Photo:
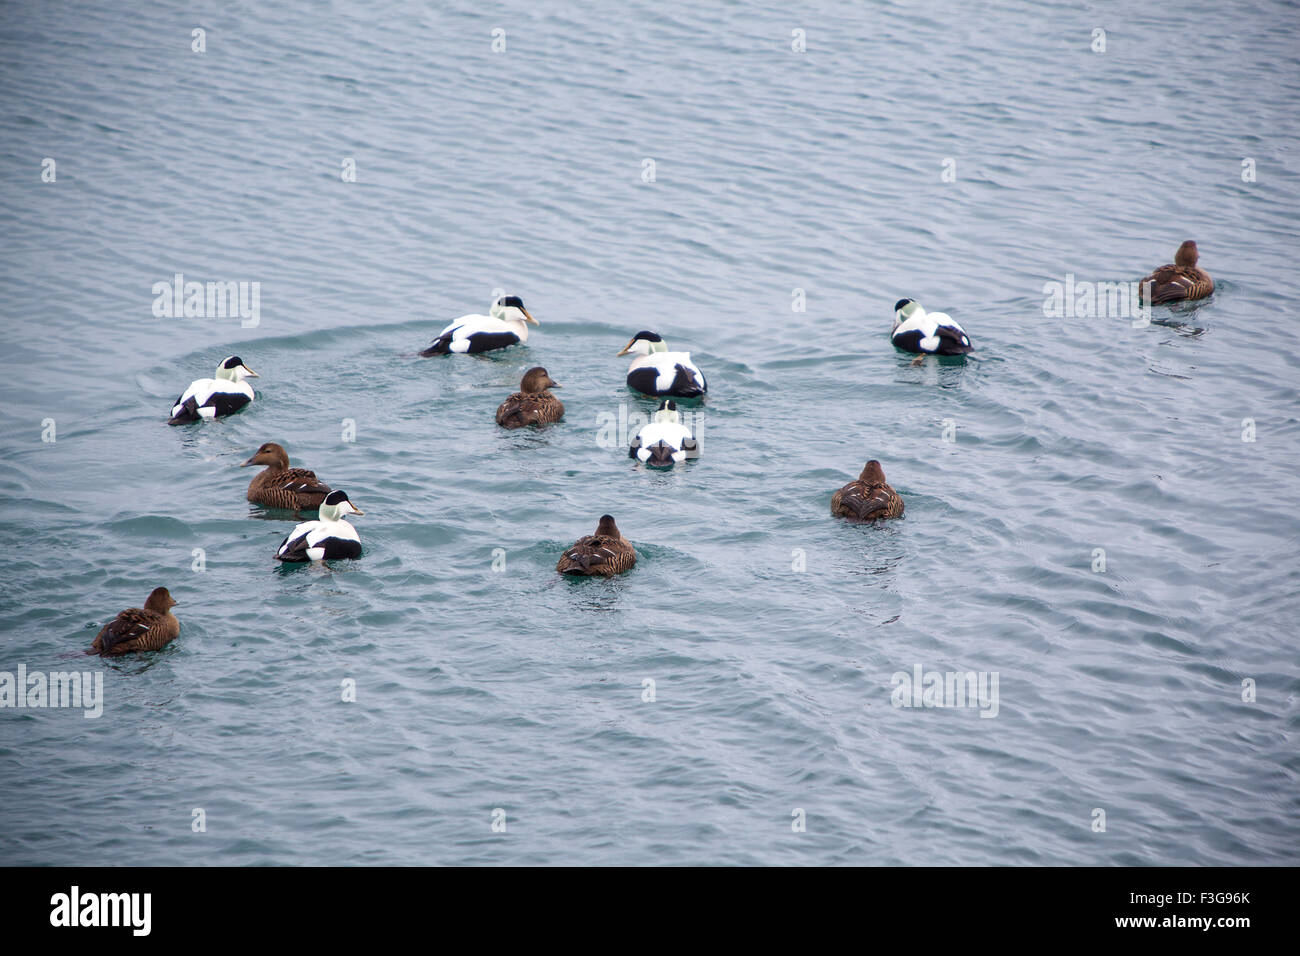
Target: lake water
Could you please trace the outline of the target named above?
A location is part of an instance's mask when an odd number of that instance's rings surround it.
[[[718,5],[231,3],[198,17],[180,3],[8,5],[0,15],[0,283],[6,344],[0,403],[4,552],[0,559],[0,672],[82,670],[103,676],[103,716],[72,709],[0,709],[0,862],[11,864],[1294,864],[1300,861],[1298,662],[1300,365],[1296,345],[1300,21],[1292,5],[1190,2],[1169,14],[1101,3],[744,3]],[[626,389],[620,347],[643,328],[690,352],[709,378],[699,461],[665,474],[629,461],[617,423],[655,406]],[[283,569],[271,558],[292,519],[248,505],[242,461],[270,440],[362,507],[360,561]],[[1045,283],[1135,281],[1192,237],[1219,289],[1210,300],[1150,316],[1046,316]],[[452,317],[485,310],[495,288],[520,295],[541,324],[526,345],[485,357],[415,357]],[[162,584],[180,601],[181,637],[161,653],[107,661],[81,654],[103,622]],[[181,429],[163,424],[176,394],[235,352],[259,373],[257,402],[234,418]],[[955,316],[978,347],[967,362],[913,362],[888,342],[893,302],[904,295]],[[180,272],[187,280],[259,283],[257,326],[229,317],[156,317],[152,289]],[[612,581],[559,579],[557,555],[608,511],[638,548],[637,568]],[[829,496],[874,456],[907,503],[903,520],[866,528],[831,518]],[[492,424],[495,407],[537,363],[564,385],[565,422],[538,433],[505,433]],[[895,707],[896,674],[996,676],[997,698],[984,707]]]

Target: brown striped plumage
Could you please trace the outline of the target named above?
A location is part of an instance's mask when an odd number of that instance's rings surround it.
[[[582,537],[563,553],[555,569],[560,573],[577,576],[612,576],[626,571],[633,567],[636,561],[636,553],[631,543],[623,537],[610,515],[603,515],[594,534]]]
[[[877,519],[899,517],[904,513],[904,501],[891,486],[887,483],[880,463],[875,459],[868,461],[858,479],[844,486],[833,494],[831,505],[831,514],[857,521],[871,522]]]
[[[318,480],[314,472],[306,469],[289,467],[289,458],[284,448],[277,443],[269,442],[262,445],[255,454],[243,463],[241,467],[260,464],[268,465],[266,469],[256,475],[248,487],[247,500],[261,505],[298,511],[317,509],[332,489]]]
[[[1196,242],[1189,240],[1182,243],[1176,254],[1174,263],[1162,266],[1140,281],[1140,295],[1143,300],[1156,304],[1204,298],[1214,292],[1214,282],[1208,274],[1197,266],[1199,255]]]
[[[564,405],[546,389],[562,387],[551,379],[545,368],[535,367],[528,370],[521,382],[521,391],[513,394],[500,405],[496,414],[496,424],[509,429],[555,422],[563,417]]]
[[[179,635],[179,622],[169,609],[177,605],[166,588],[158,587],[151,592],[143,609],[131,608],[123,611],[100,630],[87,653],[105,656],[117,656],[132,652],[159,650]]]

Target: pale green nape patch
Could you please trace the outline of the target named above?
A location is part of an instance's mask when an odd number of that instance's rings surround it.
[[[648,342],[648,354],[660,352],[668,352],[668,346],[666,342],[662,340],[658,342]]]
[[[908,319],[920,309],[919,303],[912,301],[903,306],[902,310],[899,310],[904,319]]]
[[[322,503],[318,509],[318,518],[322,521],[335,521],[340,520],[340,515],[341,505],[326,504]]]
[[[229,381],[238,381],[237,372],[238,367],[230,369],[219,366],[214,377],[216,380]]]
[[[653,420],[657,423],[675,423],[679,421],[679,412],[675,409],[666,409],[658,409],[654,414]]]

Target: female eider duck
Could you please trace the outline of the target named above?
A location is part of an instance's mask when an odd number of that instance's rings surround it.
[[[254,454],[240,466],[267,465],[251,480],[246,496],[248,501],[270,507],[296,511],[317,509],[332,489],[318,480],[314,472],[301,468],[290,468],[288,454],[282,446],[273,442],[266,442]]]
[[[528,324],[539,325],[538,321],[530,314],[519,296],[502,296],[490,305],[489,315],[473,314],[462,316],[446,327],[429,347],[419,353],[423,357],[453,353],[475,354],[504,348],[528,341]]]
[[[928,313],[916,302],[908,297],[895,303],[895,315],[891,340],[895,346],[909,352],[922,354],[957,355],[971,352],[973,347],[964,329],[947,314],[940,312]]]
[[[319,519],[298,524],[283,541],[275,555],[277,560],[288,562],[300,562],[359,558],[362,550],[357,531],[343,516],[350,514],[359,516],[365,514],[353,505],[344,491],[338,490],[330,492],[319,506]]]
[[[667,467],[699,456],[699,446],[690,429],[681,423],[676,403],[670,399],[663,399],[651,422],[641,428],[631,442],[629,456],[650,466]]]
[[[878,519],[898,517],[904,513],[904,501],[887,482],[879,461],[873,459],[867,462],[858,479],[845,485],[833,494],[831,502],[831,514],[847,518],[855,521],[872,522]]]
[[[630,365],[626,380],[628,386],[642,393],[656,397],[667,396],[690,398],[702,396],[707,392],[707,384],[704,376],[691,360],[689,352],[670,352],[661,336],[651,331],[641,331],[617,354],[621,356],[629,354],[636,356]]]
[[[1197,266],[1199,255],[1196,242],[1189,240],[1182,243],[1176,253],[1174,263],[1161,266],[1139,282],[1140,298],[1154,304],[1161,304],[1179,301],[1201,299],[1214,292],[1214,282],[1208,274]]]
[[[602,515],[594,534],[582,537],[563,553],[555,569],[560,573],[572,576],[602,576],[609,577],[626,571],[633,567],[636,561],[636,553],[630,542],[622,536],[611,515]]]
[[[228,415],[234,413],[253,401],[255,396],[253,388],[243,380],[249,377],[259,377],[257,373],[246,367],[238,356],[232,356],[223,360],[216,370],[215,377],[196,380],[179,396],[173,406],[168,424],[173,425],[181,424]]]
[[[159,650],[179,635],[179,622],[170,609],[178,604],[164,586],[153,590],[146,601],[144,608],[130,608],[121,612],[99,631],[87,653],[105,656],[117,656],[133,652]]]
[[[540,425],[558,421],[564,416],[564,405],[547,389],[563,387],[551,379],[546,369],[541,367],[535,367],[528,370],[521,380],[520,391],[513,394],[500,405],[496,413],[496,422],[499,426],[510,429],[531,425]]]

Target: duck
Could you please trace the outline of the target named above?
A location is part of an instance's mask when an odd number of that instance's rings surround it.
[[[1199,252],[1195,241],[1187,240],[1180,245],[1175,255],[1174,262],[1160,267],[1141,280],[1139,286],[1140,296],[1152,304],[1163,304],[1172,302],[1196,300],[1211,295],[1215,289],[1214,282],[1208,273],[1198,267]]]
[[[555,569],[562,574],[572,576],[601,576],[608,577],[625,572],[635,566],[636,554],[632,545],[620,532],[613,517],[607,514],[600,517],[595,534],[582,537],[563,553]]]
[[[489,315],[471,314],[460,317],[445,328],[430,346],[419,353],[423,357],[455,353],[475,354],[505,348],[528,340],[528,324],[539,325],[518,296],[506,295],[498,298],[489,306]]]
[[[359,558],[362,552],[358,532],[343,516],[351,514],[360,516],[365,513],[354,506],[344,491],[335,489],[328,494],[318,508],[318,519],[297,524],[277,549],[276,559],[285,562],[300,562]]]
[[[707,391],[706,378],[691,360],[689,352],[671,352],[662,337],[655,332],[643,330],[637,333],[617,355],[621,356],[631,354],[635,356],[627,373],[627,385],[635,390],[654,397],[670,396],[684,398],[702,397]]]
[[[895,305],[895,315],[891,340],[896,347],[912,353],[946,355],[960,355],[974,350],[966,331],[946,313],[938,312],[929,313],[913,299],[903,297]]]
[[[533,367],[526,372],[521,380],[520,391],[513,394],[498,407],[496,414],[496,423],[503,428],[513,429],[529,425],[540,425],[559,421],[564,415],[564,405],[547,389],[563,387],[551,379],[546,369],[542,367]]]
[[[174,402],[168,424],[176,425],[226,416],[238,411],[253,401],[255,396],[253,388],[244,379],[261,377],[245,365],[239,356],[229,356],[218,365],[214,377],[195,380]]]
[[[667,467],[699,456],[698,442],[688,427],[682,424],[676,403],[670,399],[663,399],[652,417],[652,421],[641,428],[630,443],[629,456],[650,466]]]
[[[872,459],[867,462],[858,479],[845,485],[834,493],[831,500],[831,511],[833,515],[863,522],[873,522],[879,519],[899,517],[904,513],[904,501],[886,481],[882,466],[878,460]]]
[[[140,651],[155,651],[167,645],[179,635],[179,622],[170,609],[178,605],[165,587],[157,587],[150,593],[143,608],[130,608],[122,611],[99,631],[87,653],[105,656],[117,656]]]
[[[264,465],[268,466],[253,478],[249,485],[246,496],[248,501],[270,507],[297,511],[317,509],[331,491],[330,487],[319,481],[314,472],[301,468],[289,468],[289,456],[282,446],[272,441],[261,445],[254,455],[242,463],[241,467]]]

